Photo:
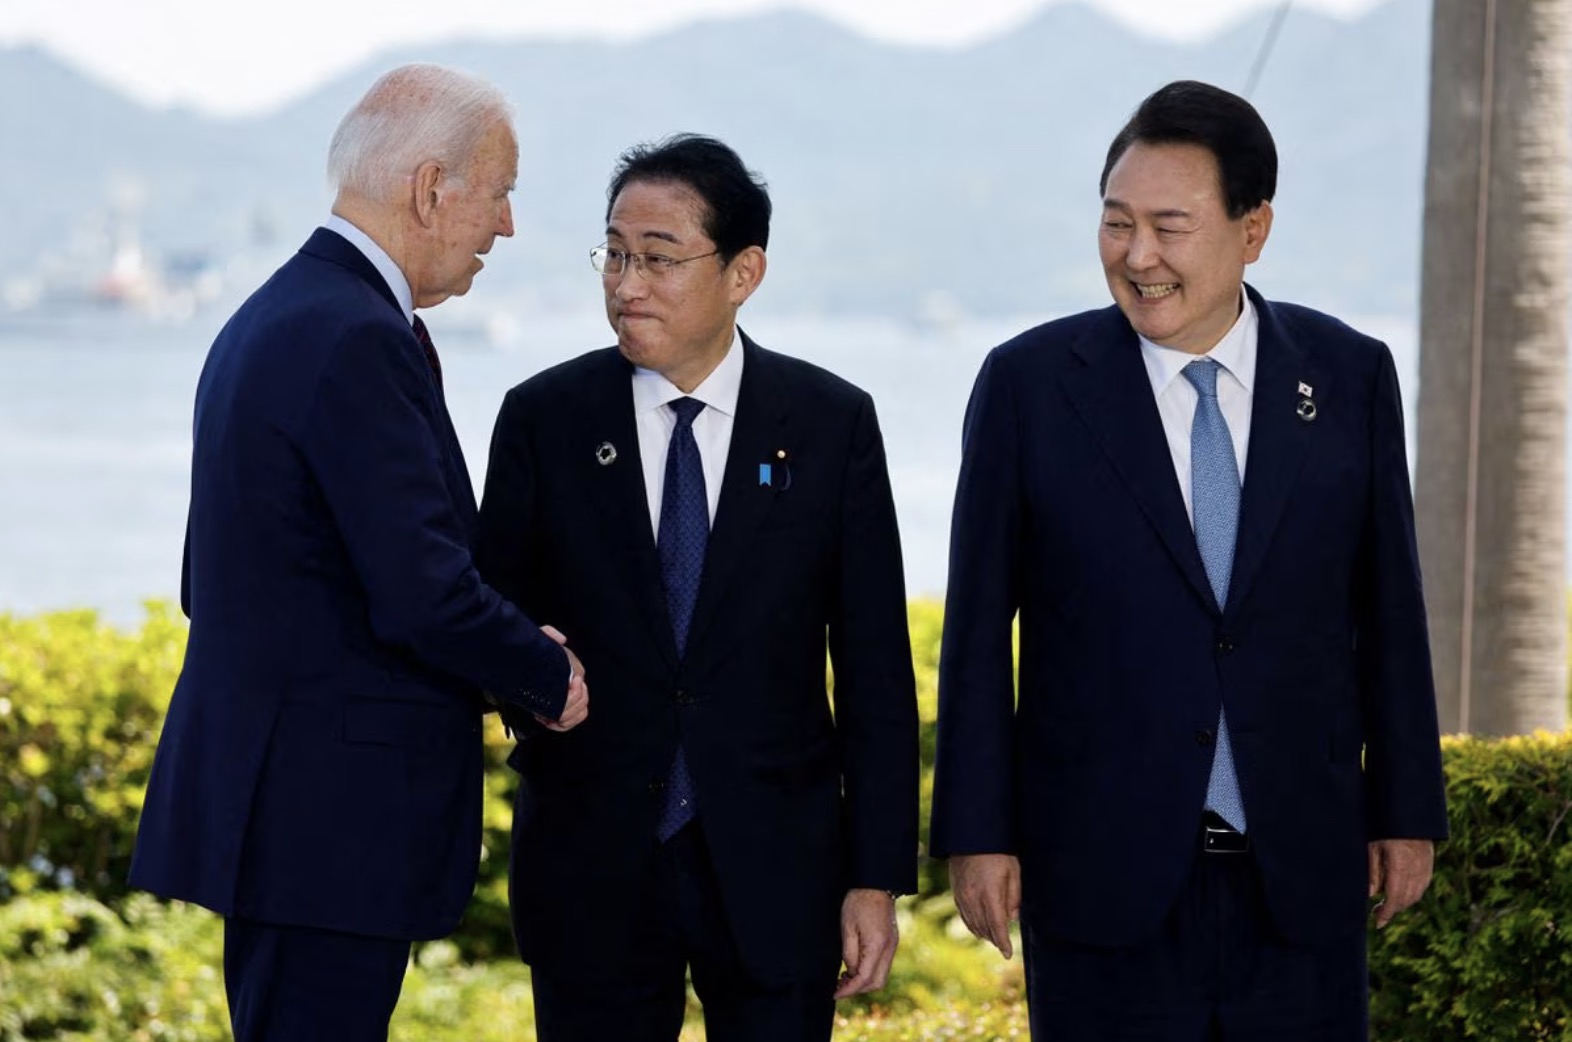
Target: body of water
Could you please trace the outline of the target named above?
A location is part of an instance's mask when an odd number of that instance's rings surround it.
[[[189,486],[190,422],[196,380],[208,345],[224,316],[165,326],[104,313],[29,325],[0,324],[0,611],[28,613],[46,609],[92,606],[120,623],[135,623],[145,598],[176,599]],[[950,507],[959,460],[961,417],[978,367],[989,348],[1050,315],[923,325],[888,319],[746,316],[743,327],[764,346],[818,363],[868,390],[875,397],[886,444],[904,544],[908,592],[935,595],[944,590]],[[540,369],[612,341],[600,314],[518,321],[509,325],[500,345],[455,321],[446,330],[443,307],[429,317],[442,357],[448,401],[477,489],[482,486],[491,427],[505,391]],[[1393,347],[1411,420],[1418,376],[1415,331],[1410,318],[1354,321]]]

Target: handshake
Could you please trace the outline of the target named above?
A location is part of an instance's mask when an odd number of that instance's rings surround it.
[[[569,660],[570,674],[566,701],[562,711],[555,721],[536,713],[531,714],[540,725],[552,731],[567,732],[587,719],[589,694],[583,665],[577,656],[567,645],[567,637],[553,626],[541,626],[541,631],[563,648]]]

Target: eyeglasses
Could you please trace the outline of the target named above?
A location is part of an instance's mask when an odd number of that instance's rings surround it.
[[[691,257],[678,259],[655,253],[626,251],[603,245],[590,251],[592,267],[599,273],[606,276],[619,276],[624,274],[630,261],[641,276],[650,281],[658,281],[670,275],[678,266],[721,253],[718,249]]]

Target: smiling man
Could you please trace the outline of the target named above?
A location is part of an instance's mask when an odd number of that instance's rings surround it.
[[[689,970],[712,1042],[808,1042],[830,1038],[834,999],[883,987],[897,943],[892,896],[915,888],[918,799],[917,717],[897,526],[879,429],[870,396],[820,368],[762,348],[736,326],[737,313],[764,278],[771,205],[764,187],[731,149],[715,139],[686,135],[625,152],[609,186],[605,244],[591,251],[617,344],[546,371],[509,392],[497,421],[481,514],[479,558],[485,578],[527,609],[559,623],[596,677],[596,716],[584,729],[556,734],[513,712],[520,744],[510,762],[523,774],[515,807],[511,892],[516,938],[532,973],[540,1042],[675,1042],[682,1027]],[[833,711],[826,687],[826,650],[835,672]]]
[[[453,70],[416,64],[381,77],[343,119],[329,149],[328,167],[337,192],[330,219],[231,318],[212,345],[197,388],[182,604],[191,621],[188,647],[152,768],[131,874],[131,883],[164,896],[201,904],[225,916],[224,976],[236,1042],[371,1042],[385,1038],[414,940],[441,937],[455,927],[473,889],[481,841],[482,718],[490,696],[553,728],[571,728],[587,717],[587,689],[576,657],[481,581],[469,554],[477,506],[444,400],[439,360],[417,310],[467,292],[494,240],[513,234],[509,197],[518,167],[510,107],[495,87]]]
[[[1010,919],[1021,919],[1033,1036],[1058,1040],[1365,1040],[1367,1033],[1365,923],[1373,895],[1378,926],[1421,897],[1447,826],[1431,674],[1397,382],[1388,348],[1320,312],[1265,300],[1242,280],[1271,233],[1277,158],[1270,132],[1247,101],[1203,83],[1176,82],[1150,96],[1112,142],[1102,176],[1101,262],[1116,306],[1040,326],[995,349],[981,368],[968,410],[955,510],[942,662],[932,852],[948,858],[957,907],[971,930],[1011,955]],[[1019,687],[1015,683],[1011,624],[1019,617]]]

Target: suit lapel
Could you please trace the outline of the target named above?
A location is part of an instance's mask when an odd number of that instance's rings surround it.
[[[1115,307],[1104,311],[1105,321],[1098,323],[1071,348],[1085,365],[1062,378],[1074,408],[1101,445],[1110,462],[1165,545],[1178,568],[1206,603],[1217,607],[1185,508],[1169,447],[1135,333]]]
[[[787,413],[771,356],[742,333],[744,366],[719,502],[706,551],[704,569],[689,634],[688,647],[694,649],[713,618],[730,583],[746,575],[750,554],[757,543],[753,534],[776,502],[777,491],[759,484],[759,465],[775,460],[777,450],[792,448],[787,443]]]
[[[1252,394],[1251,421],[1245,478],[1241,494],[1240,520],[1229,592],[1229,613],[1245,603],[1252,581],[1256,577],[1287,500],[1303,467],[1315,424],[1302,420],[1296,412],[1301,382],[1311,387],[1315,401],[1324,403],[1330,382],[1286,333],[1267,302],[1247,286],[1259,319],[1259,331],[1256,378]]]
[[[652,638],[669,667],[675,668],[677,655],[665,601],[649,511],[632,394],[632,368],[614,347],[601,353],[593,373],[586,404],[582,445],[574,444],[568,466],[587,469],[592,511],[602,529],[599,543],[615,561],[614,571],[627,583]],[[615,457],[610,463],[600,463],[605,445],[613,447]]]

